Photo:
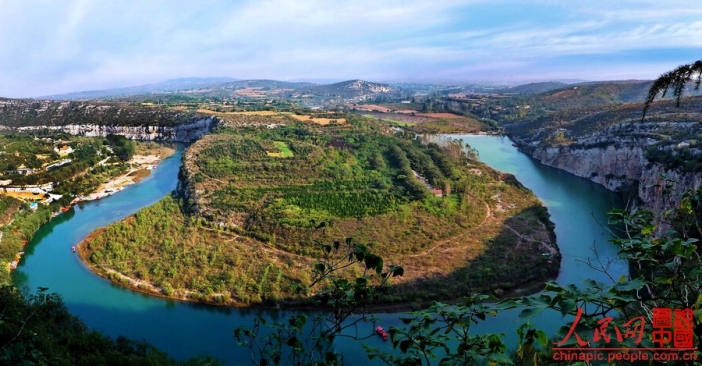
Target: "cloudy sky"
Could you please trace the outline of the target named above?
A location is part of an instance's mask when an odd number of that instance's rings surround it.
[[[381,0],[233,0],[165,1],[77,0],[0,0],[0,97],[27,97],[146,84],[182,77],[229,77],[243,79],[314,80],[427,81],[455,82],[492,81],[515,83],[541,80],[574,79],[587,80],[650,79],[681,64],[702,59],[702,3],[698,0],[661,1],[657,0]]]

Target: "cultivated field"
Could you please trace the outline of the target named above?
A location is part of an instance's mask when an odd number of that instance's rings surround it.
[[[0,189],[0,195],[3,195],[27,201],[38,200],[44,199],[44,198],[43,194],[39,193],[25,192],[7,192],[3,189]]]
[[[289,116],[299,121],[313,123],[323,125],[328,125],[334,121],[338,124],[346,124],[346,118],[326,118],[316,117],[309,115],[301,115],[289,114]]]

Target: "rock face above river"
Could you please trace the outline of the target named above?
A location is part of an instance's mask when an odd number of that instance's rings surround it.
[[[506,131],[520,149],[542,163],[590,180],[603,186],[608,190],[624,192],[633,188],[640,202],[631,202],[635,207],[661,211],[672,208],[679,203],[679,194],[687,190],[700,188],[702,184],[702,173],[697,162],[702,156],[702,148],[696,137],[702,132],[701,114],[686,113],[673,117],[657,115],[657,120],[643,123],[629,115],[619,120],[615,118],[605,121],[590,117],[582,123],[578,121],[543,123],[537,127],[528,120],[529,133],[523,133],[526,129],[524,125]],[[665,176],[671,182],[672,194],[662,195],[661,186],[666,184]],[[596,122],[601,128],[593,128]]]
[[[572,174],[589,179],[612,191],[617,191],[632,184],[640,179],[647,163],[641,147],[637,146],[621,146],[617,147],[611,146],[589,148],[585,147],[579,148],[570,148],[566,146],[554,147],[538,147],[532,150],[531,156],[549,166],[564,170]]]
[[[87,101],[67,101],[0,98],[0,130],[17,129],[23,131],[55,130],[71,134],[95,137],[111,134],[122,135],[130,139],[141,140],[186,142],[196,141],[220,122],[217,118],[196,112],[123,102]]]
[[[194,119],[208,117],[199,113],[183,110],[179,110],[150,105],[145,105],[123,102],[87,101],[68,101],[17,99],[8,99],[0,98],[0,125],[10,127],[43,126],[87,125],[92,124],[106,126],[174,126],[190,122]]]
[[[538,147],[531,150],[530,155],[544,164],[553,167],[564,170],[574,175],[588,179],[603,186],[609,190],[617,192],[637,186],[637,196],[642,202],[635,207],[648,209],[659,212],[675,207],[679,202],[678,195],[689,189],[696,189],[702,186],[702,173],[683,172],[677,169],[671,169],[659,164],[652,164],[645,158],[642,146],[622,146],[616,147],[611,145],[606,147],[578,148],[571,149],[567,147]],[[663,176],[671,180],[674,194],[663,196],[661,187],[666,183]]]
[[[52,126],[33,126],[19,127],[18,130],[24,131],[28,131],[48,129],[65,132],[74,135],[80,135],[92,137],[103,137],[109,134],[121,135],[134,140],[166,141],[181,142],[192,142],[198,139],[211,130],[218,122],[215,117],[204,118],[196,119],[190,122],[175,126],[155,126],[151,125],[135,126],[103,125],[92,124],[76,125]]]

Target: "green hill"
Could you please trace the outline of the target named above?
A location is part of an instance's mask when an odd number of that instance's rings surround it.
[[[323,125],[291,122],[279,127],[221,127],[186,150],[179,191],[183,202],[170,198],[94,235],[81,246],[81,256],[99,273],[122,285],[169,297],[228,304],[280,304],[295,296],[295,288],[309,286],[311,270],[323,253],[321,244],[350,239],[367,245],[389,264],[399,264],[411,269],[394,285],[395,291],[385,302],[428,301],[439,298],[457,298],[470,293],[487,291],[500,294],[537,283],[558,274],[558,260],[547,263],[541,253],[547,251],[558,257],[546,212],[536,197],[508,175],[502,175],[467,156],[459,142],[423,145],[406,134],[397,136],[391,127],[349,114],[344,125]],[[429,185],[442,192],[443,197],[436,197]]]

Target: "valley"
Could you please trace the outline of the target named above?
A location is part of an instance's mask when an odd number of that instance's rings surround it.
[[[100,231],[79,246],[82,257],[101,274],[119,283],[162,296],[221,304],[282,306],[295,298],[293,288],[309,286],[311,270],[322,254],[322,244],[350,239],[367,245],[391,264],[400,264],[410,269],[394,283],[394,291],[381,301],[392,303],[422,302],[438,298],[451,299],[476,291],[503,294],[542,282],[558,273],[559,256],[548,215],[536,198],[510,175],[500,174],[467,156],[461,143],[423,145],[398,136],[390,126],[348,114],[346,124],[299,123],[287,116],[232,114],[212,132],[186,150],[176,201],[170,198],[112,227]],[[267,127],[285,120],[285,126]]]
[[[123,288],[155,297],[245,308],[317,308],[311,295],[332,284],[315,278],[326,245],[349,240],[377,253],[384,261],[377,269],[404,267],[403,276],[393,277],[391,290],[379,296],[379,304],[397,309],[419,309],[438,299],[450,302],[474,293],[486,293],[502,298],[537,292],[546,280],[579,281],[581,277],[562,267],[561,262],[572,264],[589,255],[583,242],[576,255],[567,237],[581,236],[582,225],[548,215],[561,209],[550,200],[545,205],[528,188],[514,176],[493,170],[480,161],[498,153],[483,146],[476,150],[468,137],[441,139],[418,137],[417,133],[467,132],[484,135],[504,133],[512,138],[514,146],[545,163],[583,177],[621,193],[630,192],[639,197],[638,207],[673,207],[680,201],[660,199],[660,180],[647,181],[655,170],[682,181],[678,189],[695,188],[697,120],[695,97],[681,110],[671,101],[657,102],[644,124],[637,121],[640,105],[611,101],[637,93],[645,82],[579,86],[530,85],[521,92],[503,91],[481,93],[452,88],[450,92],[427,95],[377,95],[391,89],[372,87],[367,97],[351,96],[327,99],[328,104],[299,106],[293,100],[269,98],[285,94],[247,91],[223,96],[188,95],[189,102],[178,101],[174,95],[92,102],[72,102],[73,113],[41,111],[45,102],[7,101],[12,106],[5,132],[26,135],[65,133],[84,139],[122,137],[126,140],[181,141],[193,143],[185,150],[174,194],[75,239],[81,260],[94,272]],[[31,216],[24,230],[33,233],[42,225],[43,208]],[[140,119],[147,115],[175,117],[174,122],[150,123]],[[42,112],[47,125],[17,122]],[[362,274],[357,268],[339,273],[349,280]],[[123,122],[104,123],[114,114],[130,117]],[[599,246],[610,258],[615,258],[614,248]],[[8,201],[6,217],[19,207]],[[346,83],[345,87],[365,88],[365,83]],[[24,277],[22,261],[14,276]],[[625,264],[615,270],[626,274]],[[595,273],[580,273],[595,278]]]
[[[640,99],[647,82],[591,83],[571,87],[556,83],[527,86],[484,93],[452,87],[449,92],[412,96],[410,90],[355,81],[322,87],[305,84],[288,84],[265,80],[201,85],[186,95],[196,103],[188,105],[171,95],[151,96],[149,100],[131,96],[105,102],[56,102],[5,101],[4,127],[31,134],[57,132],[86,136],[122,135],[129,139],[159,141],[196,141],[186,152],[176,198],[143,212],[147,225],[131,218],[94,236],[80,248],[81,257],[102,275],[119,284],[156,295],[220,304],[277,306],[295,298],[292,288],[310,281],[309,272],[320,255],[320,245],[349,238],[370,245],[389,261],[415,268],[397,281],[395,293],[386,302],[419,302],[438,297],[447,299],[471,292],[507,293],[556,275],[559,261],[547,214],[518,184],[484,166],[454,142],[444,146],[413,143],[412,133],[507,133],[520,149],[544,163],[604,185],[609,190],[637,194],[639,206],[659,208],[674,205],[676,201],[645,203],[661,195],[652,186],[660,183],[649,171],[668,172],[679,153],[695,154],[694,128],[681,135],[675,128],[697,118],[688,111],[697,107],[693,99],[683,111],[675,108],[670,101],[659,103],[646,124],[637,123],[639,105],[618,103]],[[292,95],[340,96],[335,107],[298,107]],[[536,272],[521,272],[542,253],[552,253],[554,260]],[[185,230],[157,243],[146,240],[165,228],[152,223]],[[108,249],[104,244],[118,232],[141,232],[138,236],[125,236]],[[31,114],[50,125],[16,126]],[[170,118],[172,122],[143,123],[150,115]],[[492,252],[512,253],[517,248],[508,262],[498,260]],[[688,157],[681,175],[696,170]],[[464,272],[476,264],[480,270],[467,278]],[[289,99],[267,99],[286,96],[279,88],[289,88]],[[187,241],[191,249],[175,254]],[[661,153],[667,154],[667,164],[661,165]],[[172,256],[166,267],[159,258]],[[261,265],[240,268],[253,260]],[[238,93],[253,88],[262,93]],[[104,124],[117,117],[120,123]],[[204,266],[212,271],[193,271]]]

